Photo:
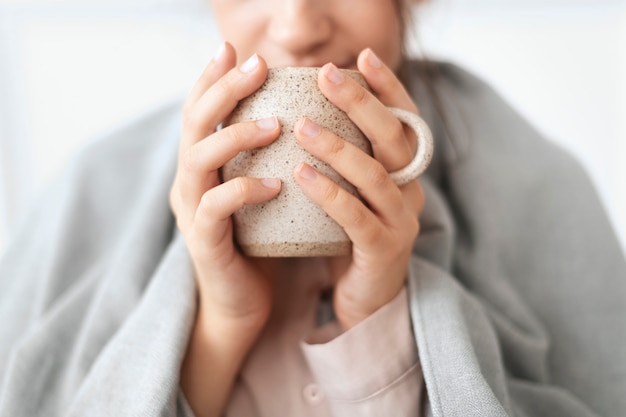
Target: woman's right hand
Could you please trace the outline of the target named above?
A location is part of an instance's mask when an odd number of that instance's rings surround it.
[[[224,183],[220,181],[219,168],[241,151],[267,145],[279,136],[280,127],[276,118],[234,124],[218,131],[217,127],[232,111],[240,100],[258,89],[264,83],[268,68],[263,60],[255,55],[237,69],[235,50],[226,42],[207,67],[184,104],[182,131],[177,171],[170,195],[170,203],[180,230],[185,240],[193,262],[199,293],[199,305],[196,320],[181,373],[183,390],[197,415],[219,415],[231,388],[227,382],[233,380],[240,364],[269,317],[271,309],[271,280],[267,263],[244,257],[234,244],[232,214],[245,205],[258,203],[272,199],[280,192],[281,182],[277,179],[236,178]]]

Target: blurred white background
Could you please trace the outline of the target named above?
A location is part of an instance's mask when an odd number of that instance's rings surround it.
[[[184,96],[212,55],[219,41],[212,26],[206,0],[0,0],[0,250],[10,237],[26,208],[41,189],[61,168],[78,146],[114,125],[170,98]],[[588,169],[601,195],[622,242],[626,246],[626,45],[626,0],[433,0],[418,11],[416,29],[421,49],[433,57],[457,62],[489,81],[527,118],[549,138],[571,150]]]

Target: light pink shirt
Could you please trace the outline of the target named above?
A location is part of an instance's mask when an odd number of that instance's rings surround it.
[[[269,417],[290,416],[341,417],[360,416],[419,416],[423,380],[409,318],[407,297],[404,288],[393,300],[355,327],[343,333],[335,320],[320,326],[319,322],[329,320],[322,317],[329,314],[330,300],[320,302],[320,293],[331,286],[324,262],[316,259],[294,259],[276,282],[274,297],[274,309],[267,325],[243,366],[236,382],[225,415],[229,417]]]

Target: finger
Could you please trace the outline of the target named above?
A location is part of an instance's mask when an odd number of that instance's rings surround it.
[[[406,185],[409,187],[415,187],[415,192],[410,194],[416,196],[411,198],[409,203],[412,208],[419,218],[422,213],[425,207],[425,196],[423,188],[418,180]]]
[[[382,61],[369,47],[360,53],[357,62],[357,66],[378,99],[386,106],[400,108],[414,113],[419,115],[419,110],[415,103],[406,89],[395,73],[387,66]],[[403,125],[404,132],[406,137],[409,141],[410,155],[415,155],[417,144],[417,139],[414,131],[408,125]]]
[[[355,146],[316,124],[310,120],[305,118],[296,123],[295,130],[297,140],[306,150],[319,159],[327,163],[349,182],[357,188],[360,194],[368,203],[374,212],[383,217],[383,222],[388,223],[397,220],[403,207],[402,194],[399,189],[391,179],[382,164]]]
[[[207,244],[215,244],[222,236],[231,215],[238,210],[247,205],[257,204],[274,198],[280,191],[282,183],[278,178],[268,178],[262,179],[243,177],[239,177],[211,189],[204,194],[196,211],[194,222],[198,232],[207,237]]]
[[[350,77],[342,73],[332,64],[327,64],[319,71],[318,82],[322,93],[334,104],[347,113],[349,117],[370,140],[374,157],[379,160],[388,171],[395,171],[407,165],[412,160],[411,146],[407,140],[404,128],[401,122],[369,91]]]
[[[219,182],[217,171],[228,161],[236,156],[239,152],[267,145],[277,138],[280,132],[280,125],[275,117],[255,121],[238,123],[227,127],[202,140],[186,150],[182,157],[180,188],[181,196],[186,205],[195,209],[198,205],[203,194]]]
[[[295,179],[305,194],[318,205],[334,220],[343,228],[356,248],[368,251],[376,247],[383,242],[384,227],[375,215],[356,197],[305,163],[300,163],[294,170]]]
[[[419,114],[418,108],[413,101],[402,83],[397,77],[395,73],[380,60],[372,50],[368,48],[361,52],[358,58],[357,63],[359,70],[363,75],[375,94],[382,103],[387,106],[401,108]]]
[[[191,90],[185,102],[185,107],[192,107],[204,93],[221,77],[236,65],[236,54],[234,48],[227,42],[223,42],[218,48],[215,54]]]
[[[183,145],[187,147],[207,136],[216,129],[218,125],[233,111],[239,101],[256,91],[265,81],[267,72],[267,65],[263,59],[255,54],[239,67],[232,69],[217,81],[201,96],[190,110],[185,115],[185,125],[187,129]]]

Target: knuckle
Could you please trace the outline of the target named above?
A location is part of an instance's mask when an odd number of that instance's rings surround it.
[[[413,239],[419,234],[420,228],[420,224],[418,219],[417,216],[412,216],[408,219],[410,220],[406,222],[406,228],[407,232],[412,239]]]
[[[179,189],[175,186],[171,188],[169,196],[169,201],[171,210],[174,217],[177,228],[182,232],[184,232],[188,225],[188,220],[184,214],[185,211],[181,195]]]
[[[193,102],[189,99],[183,103],[182,110],[181,109],[183,117],[184,118],[185,118],[192,112],[193,106]]]
[[[210,189],[202,195],[199,207],[199,211],[205,214],[213,212],[219,203]]]
[[[178,203],[178,194],[179,196],[178,191],[175,181],[175,184],[170,188],[169,197],[169,204],[173,214],[176,218],[178,215]]]
[[[233,91],[233,83],[230,76],[226,75],[213,85],[211,88],[216,95],[220,97],[225,98],[232,96]]]
[[[404,200],[407,207],[414,213],[419,217],[425,209],[426,201],[424,191],[419,181],[420,180],[414,180],[406,184],[401,187],[402,194],[404,195]]]
[[[183,221],[183,218],[180,216],[175,216],[175,222],[177,229],[183,233],[187,233],[188,232],[187,227],[187,222]]]
[[[389,175],[385,168],[379,163],[375,163],[372,167],[368,172],[368,179],[371,184],[376,187],[381,187],[387,185],[389,179]]]
[[[227,128],[228,132],[229,140],[234,144],[238,146],[242,145],[246,142],[246,138],[250,135],[246,128],[246,124],[242,123],[238,123],[232,125]]]
[[[419,183],[418,181],[417,183],[417,210],[418,214],[420,214],[424,211],[425,207],[425,195],[423,189]]]
[[[366,208],[362,206],[358,206],[354,211],[353,215],[351,219],[352,226],[359,228],[365,227],[368,221],[368,213],[366,212]]]
[[[246,196],[250,193],[251,189],[251,185],[249,181],[245,178],[241,177],[238,177],[232,180],[232,186],[234,194],[238,200],[242,201],[246,201]]]
[[[333,140],[329,141],[326,151],[331,156],[335,156],[341,154],[345,148],[346,144],[344,140],[337,137],[336,136]]]
[[[184,127],[189,130],[193,132],[198,130],[202,127],[203,123],[202,124],[203,118],[195,108],[191,109],[191,107],[188,111],[184,112],[182,116],[183,122]]]
[[[198,170],[198,156],[193,145],[192,147],[185,149],[182,153],[181,158],[181,162],[183,169],[192,172]]]
[[[323,187],[321,191],[323,200],[326,204],[330,204],[341,203],[340,198],[341,198],[340,187],[334,183],[330,183]]]
[[[355,88],[352,93],[351,97],[352,101],[355,105],[360,106],[365,104],[369,101],[370,97],[369,93],[363,87],[359,86],[357,87],[359,88]]]
[[[387,251],[391,249],[389,245],[381,245],[384,241],[384,235],[383,237],[384,232],[381,227],[373,227],[369,228],[364,238],[365,240],[365,244],[369,246],[374,247],[380,248],[381,251]]]
[[[236,194],[242,196],[247,194],[250,188],[249,181],[245,180],[247,179],[242,177],[238,177],[233,180],[233,186]]]

